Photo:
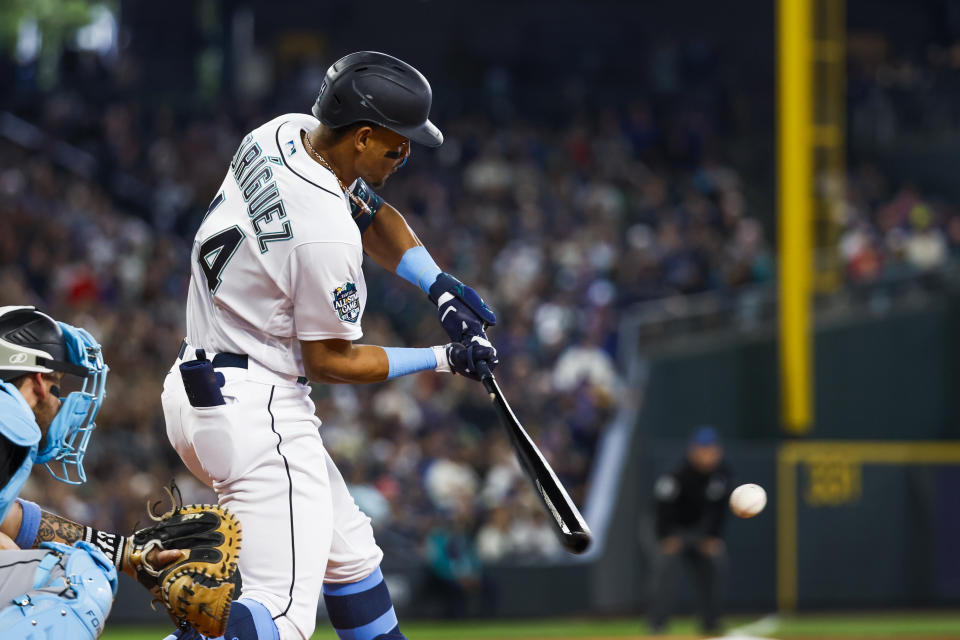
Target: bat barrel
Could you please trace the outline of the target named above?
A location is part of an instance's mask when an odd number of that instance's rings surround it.
[[[589,547],[592,541],[591,532],[587,531],[576,531],[564,536],[563,541],[564,547],[569,551],[575,554],[580,554],[585,552]]]
[[[584,553],[590,545],[592,537],[589,529],[575,506],[540,451],[521,425],[507,402],[486,362],[480,360],[476,365],[482,382],[497,410],[499,415],[507,430],[520,463],[545,507],[552,517],[556,531],[565,549],[574,554]]]

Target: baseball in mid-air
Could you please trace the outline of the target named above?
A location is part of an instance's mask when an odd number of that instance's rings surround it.
[[[756,484],[744,484],[735,488],[730,497],[730,507],[732,512],[737,516],[743,518],[749,518],[755,516],[763,510],[767,501],[766,491],[760,486]]]

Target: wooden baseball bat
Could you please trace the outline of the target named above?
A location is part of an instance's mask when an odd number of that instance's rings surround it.
[[[482,381],[509,435],[512,444],[523,469],[552,520],[556,532],[564,548],[575,554],[584,553],[591,543],[591,532],[584,519],[538,448],[520,423],[504,396],[486,362],[480,361],[478,367]]]

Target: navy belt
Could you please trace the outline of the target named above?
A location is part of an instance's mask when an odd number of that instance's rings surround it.
[[[229,367],[247,369],[248,367],[248,356],[245,354],[223,353],[216,353],[212,359],[212,366],[215,368]],[[187,343],[183,340],[177,357],[182,360],[187,348]]]
[[[248,355],[244,354],[224,353],[216,353],[212,359],[211,363],[214,368],[223,368],[227,367],[248,369]],[[178,355],[178,358],[182,360],[185,354],[188,345],[184,339],[181,344]],[[297,377],[297,383],[303,385],[308,384],[308,379],[303,376]]]

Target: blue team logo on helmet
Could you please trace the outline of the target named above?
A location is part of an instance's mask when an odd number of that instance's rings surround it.
[[[360,313],[360,301],[359,292],[353,282],[347,282],[343,285],[338,287],[333,291],[334,307],[341,321],[355,323],[359,319]]]

